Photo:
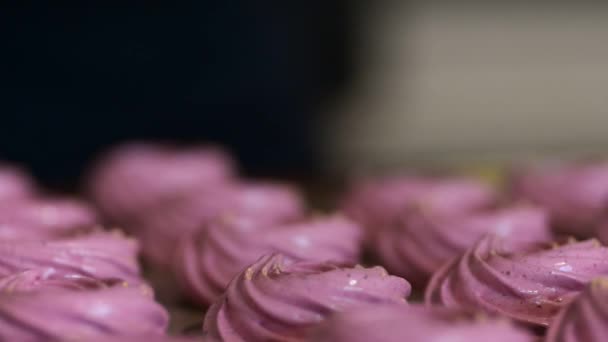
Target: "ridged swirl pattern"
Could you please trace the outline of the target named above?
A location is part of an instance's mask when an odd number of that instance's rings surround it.
[[[514,319],[534,325],[546,326],[550,324],[558,311],[574,297],[580,293],[593,278],[608,274],[608,249],[595,240],[590,240],[551,246],[535,246],[513,248],[508,242],[495,236],[488,236],[481,239],[460,257],[445,265],[434,274],[425,294],[425,299],[428,304],[437,304],[446,306],[480,310],[505,315]]]
[[[141,283],[140,270],[137,261],[138,246],[136,241],[118,232],[95,232],[84,236],[55,240],[37,241],[33,240],[21,241],[0,241],[0,277],[30,269],[43,268],[52,268],[61,271],[99,279],[113,278],[124,280],[131,283]]]
[[[315,329],[307,340],[309,342],[396,342],[408,341],[427,342],[452,341],[483,342],[489,341],[502,342],[530,342],[535,341],[535,336],[523,328],[516,326],[506,319],[487,317],[483,315],[460,310],[437,307],[427,307],[417,304],[409,306],[378,305],[345,312],[335,313]]]
[[[41,239],[50,239],[63,237],[88,231],[95,227],[99,221],[94,209],[85,202],[74,199],[60,198],[37,198],[32,199],[13,201],[0,204],[0,240]]]
[[[242,270],[265,254],[280,253],[288,261],[303,261],[330,262],[340,265],[355,265],[359,260],[362,231],[357,224],[341,216],[336,215],[323,218],[315,218],[308,222],[274,226],[261,225],[247,216],[229,216],[219,220],[210,226],[208,230],[201,232],[193,237],[186,237],[182,240],[178,249],[175,267],[177,277],[186,293],[202,305],[207,305],[218,299],[232,278]]]
[[[115,336],[125,336],[145,334],[159,335],[164,334],[168,324],[168,313],[153,299],[151,289],[144,285],[129,286],[119,281],[106,281],[60,272],[49,268],[25,271],[0,279],[0,340],[5,341],[41,342],[46,341],[79,341],[99,337],[111,338]]]
[[[202,192],[186,196],[152,212],[143,218],[139,224],[143,227],[136,233],[141,243],[144,256],[157,265],[169,266],[170,262],[179,239],[184,236],[188,236],[198,231],[205,231],[210,223],[220,217],[241,215],[250,217],[261,225],[272,225],[300,220],[304,215],[305,211],[303,197],[296,188],[280,183],[251,182],[234,184],[212,192]]]
[[[423,208],[416,208],[405,213],[397,223],[379,232],[373,242],[373,249],[378,258],[389,272],[406,278],[416,287],[423,287],[433,273],[446,262],[459,255],[474,244],[478,239],[489,233],[496,234],[509,239],[514,243],[537,242],[546,242],[551,241],[551,234],[546,213],[541,209],[529,207],[515,207],[500,210],[460,215],[447,215],[435,214]]]
[[[547,334],[547,342],[598,342],[605,341],[608,334],[608,278],[597,278],[592,281],[582,293],[565,308],[559,314],[550,327]]]
[[[344,212],[348,215],[364,225],[371,237],[385,228],[390,227],[400,219],[404,212],[412,208],[424,207],[427,212],[440,213],[444,215],[472,212],[494,206],[497,200],[497,194],[492,188],[484,183],[475,180],[464,178],[441,178],[403,176],[364,181],[355,185],[344,203]]]
[[[309,329],[324,320],[329,314],[340,311],[353,310],[365,305],[374,304],[406,304],[405,298],[410,294],[410,285],[404,279],[388,275],[382,267],[366,268],[361,267],[349,268],[342,268],[326,263],[303,262],[287,263],[281,255],[274,254],[263,257],[242,272],[230,282],[224,295],[211,307],[206,316],[203,329],[208,341],[224,341],[228,342],[247,341],[297,341],[303,339],[309,333]]]

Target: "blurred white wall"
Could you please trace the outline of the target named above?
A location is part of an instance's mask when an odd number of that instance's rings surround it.
[[[509,5],[431,6],[407,7],[401,4],[385,4],[361,17],[361,27],[364,44],[360,54],[362,75],[351,95],[336,109],[339,113],[326,134],[330,148],[327,156],[328,166],[342,170],[365,166],[391,166],[404,163],[500,162],[540,155],[572,155],[608,152],[608,12],[604,6],[576,6],[572,1],[569,6],[534,7]]]

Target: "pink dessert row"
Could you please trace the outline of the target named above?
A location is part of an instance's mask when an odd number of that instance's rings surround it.
[[[26,174],[14,167],[2,166],[0,170],[0,341],[79,341],[111,336],[122,336],[134,339],[150,335],[164,337],[168,322],[168,312],[154,300],[153,292],[142,277],[137,258],[138,242],[118,231],[102,231],[96,210],[85,202],[75,198],[56,197],[42,192]]]
[[[245,284],[233,291],[230,281],[249,277],[239,272],[261,255],[280,252],[286,264],[329,262],[343,267],[356,264],[363,246],[391,273],[409,280],[417,290],[426,289],[427,303],[459,309],[480,311],[533,325],[547,326],[556,313],[580,293],[593,278],[607,274],[602,261],[589,265],[589,259],[605,250],[593,240],[553,246],[554,232],[561,233],[560,213],[551,205],[531,195],[526,184],[541,186],[541,182],[526,180],[532,177],[545,178],[539,170],[519,174],[514,182],[515,196],[508,196],[485,184],[471,179],[416,176],[392,177],[359,182],[345,199],[343,209],[352,222],[341,215],[308,219],[300,194],[291,188],[291,195],[283,198],[260,195],[259,201],[265,204],[262,212],[250,206],[231,205],[212,207],[209,198],[223,198],[221,193],[226,189],[248,183],[236,178],[233,170],[212,186],[203,184],[184,188],[195,189],[195,194],[155,195],[151,198],[180,198],[181,220],[169,215],[175,209],[153,211],[159,215],[146,214],[146,208],[140,208],[141,221],[157,216],[146,228],[155,236],[154,222],[160,222],[174,230],[178,240],[171,267],[186,295],[204,307],[212,304],[205,322],[207,334],[219,340],[290,340],[301,331],[309,331],[308,322],[302,329],[293,326],[267,331],[268,326],[280,325],[280,299],[270,296],[272,304],[259,303],[247,293],[260,293]],[[556,199],[587,195],[580,185],[593,172],[574,171],[559,169],[584,180],[569,177],[578,195],[561,185],[541,190]],[[275,214],[270,221],[266,213],[286,208],[285,203],[301,203],[288,219]],[[256,318],[253,323],[236,317],[259,307],[270,310],[259,315],[271,319],[266,321]],[[466,269],[467,263],[457,261],[472,254],[480,264]],[[253,308],[237,305],[239,301],[226,298],[232,292],[245,303],[256,303]],[[218,308],[218,301],[227,301],[238,309]],[[189,208],[213,209],[198,217]],[[572,275],[578,282],[561,280],[557,272],[562,272],[565,279]],[[581,260],[580,266],[568,260],[554,261],[564,257]],[[141,185],[131,190],[144,192],[151,188]],[[547,272],[545,282],[535,272]],[[579,202],[597,206],[598,201]],[[120,163],[120,158],[115,158],[108,164]],[[114,179],[115,184],[130,183]],[[508,260],[511,269],[503,270]],[[111,196],[104,201],[115,203]],[[490,245],[484,252],[481,245]],[[585,238],[589,234],[575,234]]]
[[[80,200],[55,198],[41,193],[30,179],[14,168],[0,168],[0,340],[21,341],[95,340],[110,336],[118,341],[182,341],[166,335],[169,314],[155,302],[153,292],[141,275],[137,257],[140,246],[149,267],[171,271],[165,274],[178,282],[181,294],[206,310],[202,336],[182,339],[213,341],[434,341],[449,338],[471,341],[537,341],[540,329],[548,328],[547,341],[600,341],[608,323],[606,295],[608,268],[608,249],[594,239],[579,241],[561,239],[560,233],[603,240],[605,201],[608,197],[608,169],[599,165],[563,166],[517,173],[511,193],[505,194],[479,181],[456,177],[401,176],[358,182],[345,197],[341,213],[311,216],[298,189],[285,184],[240,179],[229,156],[216,148],[198,147],[185,149],[160,145],[132,144],[114,151],[103,158],[91,174],[88,189],[101,215]],[[117,225],[135,237],[100,230],[100,222]],[[424,291],[425,304],[406,304],[411,291]],[[371,255],[369,261],[385,266],[366,268],[359,265],[364,250]]]

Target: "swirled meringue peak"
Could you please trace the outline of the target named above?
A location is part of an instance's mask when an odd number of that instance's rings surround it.
[[[522,199],[528,200],[543,206],[550,211],[554,225],[559,232],[582,237],[589,237],[593,236],[598,225],[608,221],[608,163],[601,164],[584,164],[580,165],[570,164],[556,166],[550,165],[533,168],[523,171],[515,178],[514,185],[515,195]]]
[[[89,187],[92,196],[105,215],[116,222],[123,223],[130,221],[133,216],[145,215],[147,210],[184,193],[208,190],[231,182],[235,172],[232,160],[222,151],[214,147],[193,147],[180,149],[175,147],[160,145],[140,143],[130,143],[116,148],[100,161],[90,178]]]
[[[93,208],[86,203],[75,199],[51,198],[26,199],[9,203],[0,204],[0,240],[37,239],[49,239],[67,236],[91,230],[97,223],[97,215]]]
[[[131,286],[119,281],[102,281],[95,278],[60,272],[50,268],[29,270],[0,279],[0,341],[64,341],[87,340],[93,337],[123,336],[145,334],[163,334],[168,324],[168,314],[161,306],[154,302],[151,289],[145,285]]]
[[[608,334],[608,278],[596,278],[591,282],[581,294],[560,312],[549,328],[547,335],[547,342],[598,342],[605,341]]]
[[[0,277],[27,270],[44,267],[53,268],[57,270],[100,279],[116,278],[135,283],[141,283],[140,272],[137,260],[137,252],[138,246],[135,240],[126,237],[118,232],[95,232],[84,236],[48,241],[25,240],[13,241],[0,241]]]
[[[480,238],[489,233],[496,234],[506,239],[513,244],[520,244],[551,241],[551,235],[546,213],[541,209],[529,207],[515,207],[499,210],[477,213],[470,213],[462,215],[438,215],[421,208],[410,210],[403,215],[399,221],[390,227],[379,231],[372,243],[374,251],[381,263],[393,274],[405,277],[416,287],[423,288],[430,276],[446,262],[462,253]]]
[[[251,182],[235,184],[216,191],[199,193],[192,196],[186,196],[146,216],[141,224],[143,228],[139,229],[137,234],[142,246],[144,257],[155,265],[168,267],[178,241],[181,237],[188,237],[193,233],[206,230],[210,223],[221,217],[232,216],[246,216],[260,225],[270,226],[300,220],[305,215],[305,208],[302,196],[297,189],[286,184],[276,183]]]
[[[287,263],[281,255],[275,254],[265,256],[243,271],[231,281],[222,297],[212,305],[205,318],[203,330],[208,340],[232,342],[245,341],[289,341],[304,339],[310,328],[321,322],[331,313],[340,311],[353,310],[369,304],[386,304],[390,303],[406,305],[405,298],[410,294],[410,286],[404,279],[388,275],[382,267],[364,268],[359,266],[354,268],[342,268],[326,263],[303,262]]]
[[[367,181],[355,186],[345,201],[344,210],[346,214],[360,222],[373,233],[396,222],[405,210],[418,207],[423,207],[429,212],[440,213],[444,215],[471,212],[493,206],[497,200],[497,194],[489,185],[472,179],[464,178],[439,178],[404,176]]]
[[[496,236],[488,236],[481,239],[460,257],[445,265],[434,274],[425,294],[425,302],[450,307],[457,307],[482,310],[487,312],[503,314],[516,320],[529,323],[533,325],[547,326],[562,307],[582,291],[587,283],[597,276],[608,275],[608,248],[601,245],[595,240],[569,243],[555,246],[517,247]]]
[[[360,227],[352,221],[338,215],[321,218],[315,218],[308,222],[274,226],[267,226],[242,215],[224,217],[211,224],[207,230],[199,232],[196,236],[183,238],[178,249],[176,263],[174,267],[177,278],[186,293],[200,304],[207,305],[219,298],[229,281],[244,268],[266,254],[273,253],[280,253],[290,262],[301,261],[331,262],[338,265],[354,265],[358,262],[362,235]]]
[[[33,180],[30,179],[26,173],[15,167],[8,165],[0,164],[0,201],[3,201],[25,198],[33,196],[36,192]]]
[[[437,307],[427,307],[420,305],[403,306],[389,305],[376,305],[350,311],[334,313],[314,330],[307,341],[314,342],[399,342],[403,341],[434,342],[448,341],[461,342],[484,342],[488,341],[505,342],[533,342],[535,337],[525,330],[512,324],[509,320],[493,318],[478,314],[460,310]]]

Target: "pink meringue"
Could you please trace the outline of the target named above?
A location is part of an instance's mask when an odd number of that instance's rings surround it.
[[[24,293],[50,289],[81,290],[96,289],[108,285],[123,284],[122,280],[113,278],[103,279],[92,278],[75,273],[67,273],[63,271],[59,271],[54,268],[46,267],[40,267],[12,273],[6,276],[0,277],[0,293],[8,294],[13,293]]]
[[[303,339],[312,327],[324,320],[330,313],[351,310],[370,304],[386,304],[390,303],[406,305],[405,299],[410,293],[410,286],[404,279],[388,275],[382,267],[368,268],[359,267],[351,268],[341,268],[332,265],[307,262],[286,263],[283,257],[275,254],[263,257],[251,266],[246,269],[230,282],[224,295],[211,307],[206,316],[203,331],[209,341],[237,342],[242,341],[287,341]]]
[[[460,216],[435,214],[423,208],[415,208],[404,213],[399,221],[387,228],[379,231],[372,243],[374,251],[381,263],[389,272],[407,278],[415,287],[424,287],[430,276],[446,262],[459,255],[472,245],[481,237],[489,233],[497,234],[515,243],[544,242],[552,241],[546,213],[538,208],[515,207],[500,210],[477,213],[468,213]]]
[[[343,206],[343,210],[346,214],[370,229],[374,229],[375,226],[385,226],[393,223],[394,219],[403,210],[411,205],[428,187],[428,181],[421,177],[407,176],[401,177],[394,177],[364,180],[354,184],[344,200]]]
[[[51,268],[31,270],[11,275],[10,280],[0,279],[0,341],[42,341],[87,340],[93,337],[123,336],[145,334],[163,334],[168,324],[168,314],[161,306],[154,302],[151,290],[143,285],[132,287],[120,282],[108,283],[96,279],[58,272]]]
[[[559,232],[582,237],[593,237],[599,225],[608,222],[608,163],[601,164],[588,164],[578,165],[570,164],[558,166],[552,165],[531,169],[521,172],[516,178],[514,184],[514,191],[516,196],[521,199],[528,200],[543,206],[550,211],[553,223]]]
[[[359,261],[360,245],[362,236],[360,227],[351,221],[339,216],[313,219],[309,222],[272,226],[268,227],[246,216],[228,216],[215,222],[206,230],[193,237],[184,237],[178,249],[175,270],[177,277],[186,293],[199,303],[205,306],[218,299],[232,278],[244,268],[266,254],[273,253],[281,253],[289,262],[300,261],[330,262],[340,265],[354,265]]]
[[[510,323],[508,320],[485,317],[465,311],[434,307],[426,307],[419,305],[404,306],[386,305],[377,305],[333,314],[316,329],[307,340],[311,342],[398,342],[407,341],[428,342],[451,341],[484,342],[488,341],[503,342],[531,342],[536,339],[531,333]]]
[[[233,163],[227,155],[216,149],[202,147],[185,149],[180,149],[154,145],[134,144],[120,147],[103,160],[91,179],[91,193],[106,216],[134,234],[141,242],[143,255],[153,266],[168,267],[178,239],[204,228],[211,220],[228,213],[239,213],[254,216],[261,222],[274,223],[291,221],[303,217],[304,207],[301,195],[293,188],[282,184],[270,183],[244,183],[236,181]]]
[[[140,271],[137,261],[137,252],[138,246],[135,240],[128,238],[117,232],[96,232],[84,236],[48,241],[25,240],[13,241],[0,241],[0,277],[6,276],[29,269],[44,268],[53,268],[57,270],[99,279],[113,278],[135,283],[141,283]]]
[[[535,325],[548,326],[561,308],[584,289],[585,285],[595,277],[608,274],[608,248],[600,245],[597,241],[591,240],[552,247],[529,246],[525,248],[511,245],[506,241],[495,236],[488,236],[480,240],[460,257],[445,265],[434,274],[426,291],[425,298],[427,303],[455,307],[481,310],[492,313],[499,313],[517,320]]]
[[[182,237],[187,237],[200,230],[205,230],[209,223],[218,218],[232,215],[247,216],[261,225],[272,225],[291,222],[301,219],[305,214],[304,202],[300,193],[293,187],[278,183],[263,183],[240,183],[210,192],[203,192],[187,195],[178,200],[164,206],[142,218],[139,224],[141,227],[136,234],[141,241],[143,253],[147,260],[158,266],[169,266],[178,240]]]
[[[89,188],[94,199],[104,214],[116,223],[122,223],[129,222],[134,216],[147,215],[146,211],[165,201],[170,201],[186,192],[201,191],[221,186],[231,181],[235,173],[232,160],[223,152],[217,148],[199,147],[180,149],[167,146],[141,143],[130,143],[116,148],[100,161],[90,180]],[[126,230],[133,227],[125,226]]]
[[[497,200],[497,195],[491,187],[481,182],[464,178],[428,178],[404,176],[367,181],[355,186],[351,193],[347,198],[344,205],[344,212],[367,227],[372,235],[384,228],[392,225],[402,216],[404,211],[416,207],[422,207],[429,212],[438,213],[445,215],[472,212],[494,206]]]
[[[579,296],[560,312],[551,325],[547,334],[546,342],[598,342],[605,341],[608,334],[608,278],[597,278],[591,282]]]
[[[91,230],[97,223],[97,214],[87,203],[73,199],[49,198],[30,198],[32,199],[14,201],[0,204],[0,241],[6,240],[33,239],[49,239],[63,237]]]

